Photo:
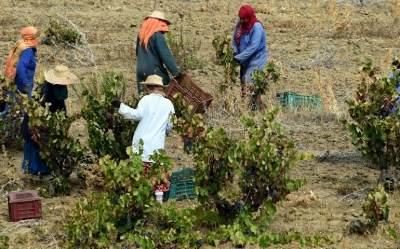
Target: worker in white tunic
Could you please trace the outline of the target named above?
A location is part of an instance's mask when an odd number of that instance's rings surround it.
[[[151,75],[147,77],[146,81],[140,84],[143,85],[147,88],[148,94],[140,100],[136,109],[134,109],[122,103],[118,100],[113,100],[111,103],[114,107],[118,108],[118,113],[128,119],[139,121],[139,123],[133,137],[132,146],[135,153],[139,153],[139,144],[141,138],[143,141],[143,149],[142,160],[144,164],[146,175],[151,165],[150,156],[155,153],[155,150],[164,149],[166,134],[172,131],[173,127],[170,118],[175,112],[172,102],[166,98],[163,88],[167,86],[164,85],[161,77],[157,75]],[[169,189],[169,180],[167,186],[156,186],[156,190],[164,191]]]

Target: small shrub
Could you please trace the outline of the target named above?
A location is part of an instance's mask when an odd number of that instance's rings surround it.
[[[390,209],[388,205],[387,206],[389,195],[385,191],[383,185],[378,185],[372,192],[367,195],[362,205],[363,216],[367,219],[368,223],[373,227],[375,227],[378,225],[378,221],[383,220],[388,221],[389,211]]]
[[[40,93],[34,92],[31,99],[24,95],[22,101],[23,107],[25,112],[29,118],[28,129],[32,135],[32,139],[37,143],[40,149],[39,154],[46,164],[47,166],[51,168],[53,174],[58,178],[62,176],[68,178],[72,172],[80,162],[86,153],[86,148],[80,145],[80,141],[72,137],[69,131],[72,123],[81,117],[77,115],[66,116],[66,112],[59,110],[53,113],[49,109],[50,103],[45,103],[44,107],[39,99],[40,99]],[[64,193],[69,187],[66,186],[70,183],[67,181],[62,181],[62,188],[56,188],[56,190],[60,190],[63,192],[56,192],[59,194]],[[50,195],[54,194],[51,190]]]
[[[278,110],[274,109],[264,117],[261,124],[257,124],[253,119],[245,117],[240,118],[248,137],[237,141],[231,140],[223,128],[205,127],[202,120],[202,115],[197,114],[186,120],[181,117],[173,118],[174,128],[183,139],[190,139],[193,143],[192,151],[195,163],[196,175],[195,181],[196,185],[196,193],[199,201],[207,210],[216,211],[229,225],[237,218],[242,222],[246,220],[252,220],[250,227],[249,222],[241,224],[243,229],[257,230],[259,226],[265,228],[270,222],[270,217],[274,215],[276,211],[274,204],[282,199],[289,193],[304,184],[305,180],[291,180],[289,171],[296,164],[297,158],[293,142],[286,137],[280,125],[273,121]],[[231,191],[236,184],[240,187],[240,191]],[[260,216],[254,217],[253,213],[260,211]]]
[[[268,92],[269,88],[269,83],[271,82],[275,82],[279,79],[280,75],[280,70],[279,70],[275,68],[275,64],[273,62],[269,62],[266,66],[266,70],[261,70],[255,69],[253,73],[252,72],[251,77],[254,81],[254,87],[256,92],[260,94],[264,94]]]
[[[89,135],[88,144],[94,155],[101,157],[105,155],[109,155],[114,159],[127,159],[126,148],[132,144],[132,138],[138,124],[138,122],[129,120],[120,115],[115,115],[118,111],[110,103],[116,97],[123,101],[126,93],[126,83],[122,74],[117,74],[114,72],[105,72],[100,80],[94,79],[83,89],[82,96],[84,101],[86,102],[86,106],[81,109],[81,115],[86,121]],[[128,101],[123,102],[134,108],[138,105],[139,99],[133,98]]]
[[[6,144],[13,145],[17,147],[23,147],[23,140],[20,134],[20,128],[22,123],[23,115],[22,107],[19,94],[15,84],[12,82],[7,83],[4,77],[0,75],[0,91],[5,94],[0,94],[0,103],[2,106],[0,120],[0,144]],[[6,92],[11,92],[16,93],[14,99]],[[7,102],[8,104],[8,110],[6,113],[5,108]]]
[[[0,249],[7,249],[9,245],[8,243],[9,241],[9,237],[6,235],[0,235]]]
[[[231,45],[231,39],[226,36],[224,37],[217,35],[213,40],[212,44],[215,50],[217,61],[218,64],[224,67],[224,80],[223,84],[220,84],[219,88],[219,92],[222,93],[231,85],[231,82],[236,82],[237,78],[239,75],[239,65],[233,58],[234,51]]]
[[[71,191],[71,186],[70,179],[65,177],[61,175],[61,176],[56,177],[55,182],[55,191],[56,193],[69,195]]]
[[[392,67],[393,79],[387,76],[377,77],[373,68],[371,60],[367,60],[363,65],[360,71],[360,82],[355,93],[355,99],[346,100],[350,117],[352,118],[352,122],[343,119],[341,121],[346,127],[350,134],[352,142],[361,153],[364,156],[379,164],[382,168],[386,168],[390,164],[397,164],[400,160],[400,135],[399,131],[400,127],[399,119],[400,115],[398,111],[391,113],[391,108],[396,104],[395,102],[399,95],[397,91],[400,81],[400,71]]]
[[[184,40],[182,27],[181,26],[179,37],[174,37],[171,31],[167,33],[167,42],[170,48],[172,54],[175,59],[178,66],[182,71],[192,70],[199,69],[203,69],[205,66],[205,62],[202,60],[197,58],[197,54],[201,46],[201,40],[196,44],[191,44],[191,42],[187,36]]]
[[[75,44],[79,42],[81,37],[80,33],[76,30],[74,28],[68,27],[68,23],[61,23],[60,20],[56,19],[49,19],[48,26],[44,31],[45,35],[50,39],[54,39],[55,42],[63,44]]]

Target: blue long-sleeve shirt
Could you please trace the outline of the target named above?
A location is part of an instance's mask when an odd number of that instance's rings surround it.
[[[16,76],[14,80],[15,85],[16,84],[17,88],[20,92],[24,90],[24,84],[28,84],[30,87],[28,94],[29,97],[31,97],[34,84],[34,77],[36,66],[36,57],[35,57],[37,49],[35,48],[28,48],[22,52],[16,68]],[[5,108],[5,110],[1,113],[4,118],[9,109],[9,106],[7,102]],[[15,95],[15,93],[9,91],[8,93],[13,99]]]
[[[34,77],[36,66],[36,60],[35,56],[36,52],[36,48],[28,48],[22,52],[21,56],[17,65],[16,72],[16,76],[14,81],[19,91],[22,91],[24,88],[24,84],[28,84],[30,87],[30,89],[28,95],[30,98],[33,87],[34,81]]]
[[[263,27],[260,22],[256,22],[253,26],[248,35],[246,29],[245,29],[241,38],[240,44],[237,44],[235,37],[236,37],[237,28],[240,22],[238,21],[235,28],[233,39],[233,48],[234,52],[238,53],[238,55],[234,57],[241,62],[241,66],[246,67],[256,58],[259,52],[263,52],[264,56],[262,56],[259,60],[260,67],[264,67],[266,61],[268,56],[268,53],[266,41],[266,35]]]

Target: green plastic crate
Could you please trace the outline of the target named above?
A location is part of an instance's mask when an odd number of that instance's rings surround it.
[[[170,183],[171,183],[169,191],[164,192],[163,197],[163,201],[167,201],[169,199],[175,199],[178,201],[186,199],[192,199],[196,198],[195,189],[195,184],[193,179],[192,178],[196,175],[196,171],[194,169],[188,168],[184,168],[184,169],[172,173],[170,177]]]
[[[299,110],[303,108],[322,110],[322,103],[318,96],[311,96],[299,95],[293,92],[285,92],[281,93],[276,93],[276,96],[280,105],[281,105],[283,109]]]

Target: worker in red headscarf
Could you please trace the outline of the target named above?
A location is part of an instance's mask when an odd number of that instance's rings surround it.
[[[236,24],[234,32],[233,40],[234,60],[240,64],[240,79],[242,88],[242,92],[247,90],[245,88],[246,83],[251,83],[255,82],[251,78],[251,73],[256,69],[263,70],[268,57],[268,51],[266,41],[266,34],[263,26],[256,16],[252,7],[248,5],[243,5],[240,9],[238,15],[240,19]],[[256,95],[253,96],[254,102],[256,102],[256,99],[260,99],[260,95],[256,97],[257,93],[252,93]],[[252,103],[261,108],[262,108],[261,103],[257,103]]]

